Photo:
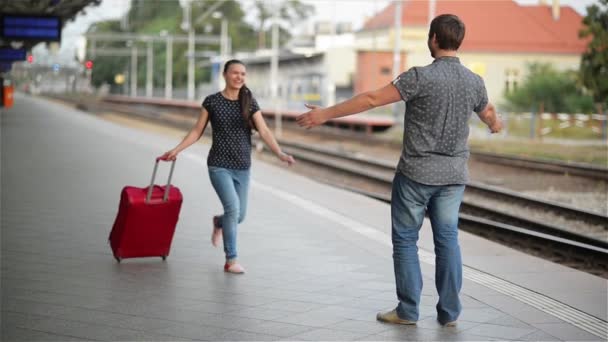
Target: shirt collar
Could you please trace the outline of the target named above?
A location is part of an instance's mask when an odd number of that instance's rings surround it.
[[[460,63],[460,61],[458,57],[452,56],[443,56],[438,58],[437,58],[432,62],[434,63],[439,61],[443,61],[453,63]]]

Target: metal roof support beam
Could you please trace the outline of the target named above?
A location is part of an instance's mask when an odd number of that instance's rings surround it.
[[[141,34],[121,33],[114,33],[110,34],[102,33],[89,33],[85,34],[85,38],[100,41],[138,41],[145,42],[149,41],[158,42],[165,42],[170,37],[175,42],[188,42],[189,39],[187,35],[173,35],[161,36]],[[221,37],[216,35],[197,35],[194,40],[195,43],[208,44],[221,44]]]
[[[127,57],[132,55],[132,49],[120,48],[103,48],[105,49],[95,51],[95,56],[102,56],[123,57]],[[92,56],[93,58],[93,51],[94,50],[91,49],[87,50],[87,54]]]

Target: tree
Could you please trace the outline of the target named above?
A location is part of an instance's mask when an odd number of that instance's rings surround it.
[[[589,38],[589,43],[586,50],[581,59],[580,76],[583,84],[591,93],[596,103],[601,104],[608,105],[608,0],[599,0],[599,6],[597,4],[587,7],[587,14],[583,21],[585,26],[579,33],[580,38]]]
[[[283,0],[275,5],[271,2],[263,0],[256,0],[254,4],[254,8],[257,13],[257,21],[258,49],[262,49],[266,48],[266,44],[267,38],[271,31],[271,29],[267,24],[272,17],[274,12],[278,6],[279,16],[279,23],[281,31],[281,41],[284,42],[290,38],[290,32],[289,28],[293,27],[298,22],[305,21],[310,15],[314,14],[314,6],[302,3],[300,0]]]
[[[233,51],[251,50],[255,49],[255,30],[253,26],[244,21],[245,14],[240,2],[232,0],[228,1],[222,0],[209,1],[194,2],[192,9],[192,18],[195,20],[218,2],[222,2],[220,6],[214,11],[222,14],[222,19],[226,19],[228,23],[228,33],[231,39]],[[206,19],[194,26],[197,33],[204,33],[220,35],[221,31],[221,20],[217,19],[210,15]]]
[[[584,94],[578,84],[577,73],[574,71],[558,71],[550,64],[536,63],[528,64],[528,69],[527,76],[522,85],[516,90],[506,94],[507,106],[508,110],[522,111],[537,110],[541,104],[545,111],[555,113],[559,112],[572,113],[589,113],[594,110],[592,97]]]
[[[146,29],[150,24],[150,22],[161,19],[171,19],[181,16],[182,10],[179,3],[179,0],[131,0],[131,6],[127,15],[128,17],[128,26],[127,30],[133,32],[140,32]],[[165,25],[168,26],[175,26],[173,25]]]
[[[186,34],[181,27],[183,20],[183,11],[179,0],[132,0],[132,4],[126,16],[128,25],[124,26],[118,21],[105,21],[92,24],[87,31],[101,33],[124,32],[158,35],[162,31],[175,35],[182,35]],[[245,15],[240,2],[233,0],[208,0],[204,1],[193,1],[192,6],[192,15],[193,21],[219,1],[223,3],[217,9],[228,22],[228,33],[231,38],[233,51],[250,50],[255,48],[256,34],[254,28],[243,20]],[[130,57],[104,57],[96,56],[95,61],[95,66],[92,76],[93,83],[97,86],[105,82],[112,84],[116,73],[120,73],[125,70],[129,71]],[[173,69],[174,73],[173,82],[175,87],[181,87],[185,85],[187,80],[187,61],[185,57],[187,49],[187,44],[181,43],[173,45]],[[155,43],[154,48],[154,85],[159,86],[164,83],[164,76],[166,56],[165,44]],[[221,21],[210,16],[193,26],[197,35],[206,34],[220,35]],[[196,76],[196,82],[207,81],[211,73],[209,67],[197,67]],[[124,42],[97,42],[97,49],[110,48],[126,48]],[[138,84],[145,82],[146,70],[146,63],[140,59],[138,66]],[[196,51],[211,50],[218,51],[219,47],[215,44],[196,44]],[[140,50],[140,56],[145,53],[145,44],[140,41],[137,45]]]

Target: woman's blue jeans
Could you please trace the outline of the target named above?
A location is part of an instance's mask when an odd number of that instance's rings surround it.
[[[237,257],[237,225],[243,221],[245,217],[247,208],[247,202],[250,174],[250,169],[240,170],[209,166],[208,169],[211,182],[222,204],[224,211],[223,215],[219,216],[219,225],[222,229],[224,249],[227,261]]]
[[[439,322],[443,324],[456,320],[461,312],[461,304],[459,298],[459,294],[462,284],[462,265],[461,254],[458,241],[458,214],[465,187],[464,185],[456,185],[434,186],[422,184],[413,181],[398,171],[393,180],[391,207],[392,227],[393,258],[397,292],[399,303],[397,307],[397,313],[400,318],[416,322],[419,318],[419,305],[423,282],[418,255],[417,243],[420,231],[427,210],[432,226],[436,258],[435,284],[439,295],[439,300],[436,306]]]

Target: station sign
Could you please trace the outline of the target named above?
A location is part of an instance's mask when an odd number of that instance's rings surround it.
[[[56,41],[60,41],[61,35],[61,21],[60,17],[54,16],[33,16],[21,15],[3,14],[0,18],[0,36],[7,39],[18,40]]]
[[[27,53],[25,49],[15,49],[3,47],[4,48],[0,48],[0,62],[22,61],[26,60]]]

